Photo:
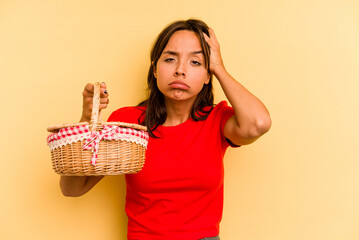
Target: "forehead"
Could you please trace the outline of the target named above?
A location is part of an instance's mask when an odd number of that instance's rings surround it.
[[[170,38],[164,50],[170,50],[177,51],[184,50],[182,51],[189,50],[193,51],[196,50],[202,50],[200,40],[198,36],[195,32],[187,30],[181,30],[174,32]]]

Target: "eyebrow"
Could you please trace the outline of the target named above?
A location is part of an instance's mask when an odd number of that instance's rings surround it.
[[[179,53],[175,51],[168,50],[168,51],[163,52],[163,54],[178,55],[179,55]],[[202,54],[203,54],[203,51],[201,50],[197,50],[199,51],[194,51],[190,52],[191,55]]]

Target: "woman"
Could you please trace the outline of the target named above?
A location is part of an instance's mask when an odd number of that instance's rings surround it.
[[[149,130],[150,138],[146,154],[146,164],[139,173],[126,175],[126,211],[128,218],[128,239],[182,239],[219,239],[219,224],[222,216],[223,202],[223,156],[228,145],[234,147],[251,143],[270,129],[271,121],[265,105],[226,72],[221,56],[219,44],[213,31],[203,21],[190,19],[186,21],[177,21],[168,26],[160,33],[151,52],[151,64],[148,75],[149,98],[135,107],[120,108],[111,114],[109,121],[119,121],[145,124]],[[63,194],[67,196],[79,196],[90,190],[102,177],[62,177],[60,183]],[[212,79],[214,73],[233,108],[228,106],[224,101],[214,106],[213,102]],[[83,111],[81,121],[90,121],[93,85],[87,84],[83,93]],[[106,87],[104,82],[101,86],[101,109],[106,108],[109,102]]]

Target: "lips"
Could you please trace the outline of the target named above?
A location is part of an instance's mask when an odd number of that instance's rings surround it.
[[[175,89],[181,89],[186,90],[190,88],[189,86],[182,81],[178,80],[172,82],[168,85],[171,87]]]

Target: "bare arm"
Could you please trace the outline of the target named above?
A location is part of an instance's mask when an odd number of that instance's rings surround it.
[[[72,197],[76,197],[81,196],[86,193],[96,185],[103,177],[104,176],[61,176],[60,179],[60,187],[63,195],[65,196]]]
[[[210,28],[210,38],[204,34],[205,38],[211,49],[210,69],[219,81],[226,96],[234,109],[235,115],[228,120],[224,128],[224,136],[229,139],[233,144],[240,145],[248,144],[253,142],[269,130],[271,125],[271,119],[268,111],[262,102],[242,85],[233,78],[225,69],[221,56],[220,47],[213,30]]]
[[[60,187],[62,192],[64,196],[68,196],[75,197],[80,196],[84,194],[94,187],[104,176],[60,176]],[[91,118],[92,106],[94,86],[93,84],[87,84],[84,89],[83,94],[82,92],[83,98],[83,110],[80,122],[90,122]],[[102,109],[106,108],[109,101],[105,83],[101,83],[100,106],[99,108]]]

